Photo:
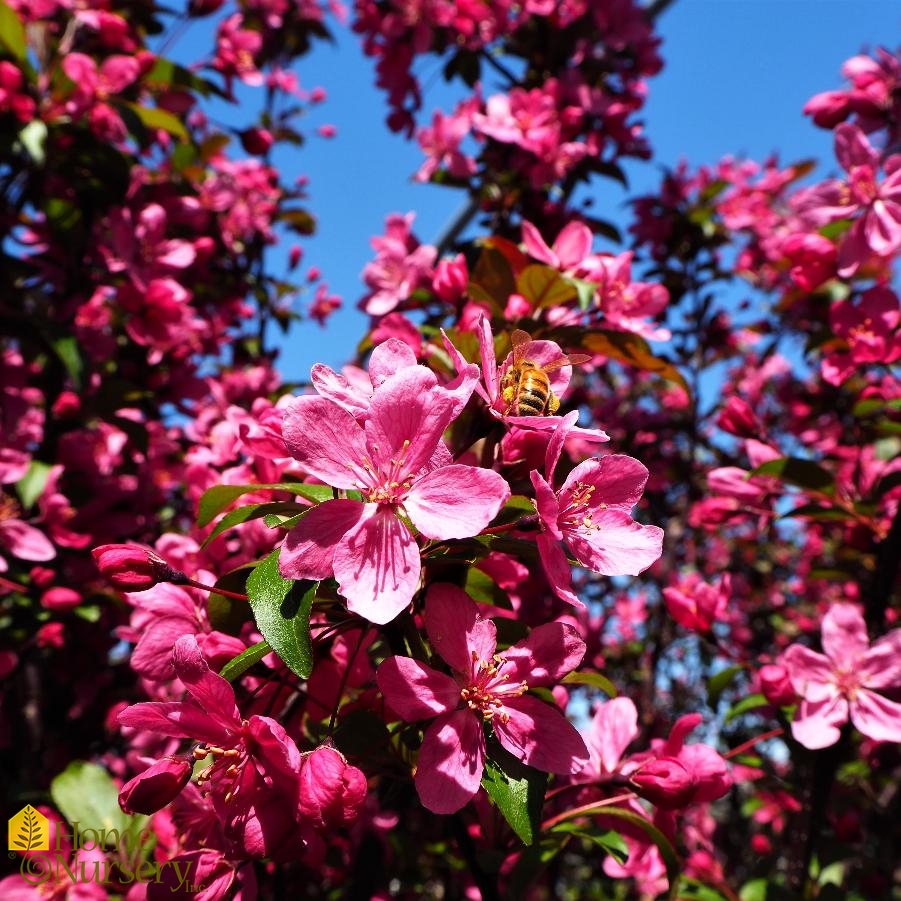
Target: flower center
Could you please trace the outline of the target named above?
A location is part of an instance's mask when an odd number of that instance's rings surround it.
[[[855,699],[857,691],[860,686],[860,676],[852,669],[846,670],[838,670],[833,674],[834,683],[841,693],[851,702]]]
[[[405,438],[397,455],[391,458],[387,467],[381,468],[374,465],[369,457],[364,458],[361,465],[362,471],[357,472],[359,490],[369,502],[393,505],[401,504],[415,480],[414,475],[409,472],[406,460],[411,441]]]
[[[872,203],[878,196],[877,186],[872,168],[868,166],[860,166],[852,169],[850,173],[850,186],[853,198],[861,206],[866,206]]]
[[[239,787],[238,783],[241,770],[247,758],[246,748],[242,745],[234,748],[223,748],[213,745],[202,745],[194,749],[193,755],[196,760],[202,760],[212,756],[213,762],[198,775],[197,784],[202,793],[207,794],[211,791],[213,780],[218,786],[226,788],[224,799],[227,804],[236,796]]]
[[[0,522],[11,519],[18,518],[19,512],[19,508],[16,500],[0,491]]]
[[[470,709],[479,714],[486,720],[491,720],[496,715],[501,722],[506,723],[510,717],[503,709],[505,700],[525,693],[528,688],[527,682],[509,683],[509,675],[500,672],[507,661],[501,655],[494,655],[490,661],[479,660],[474,650],[471,659],[477,667],[469,685],[461,688],[461,697]]]
[[[561,510],[560,519],[561,527],[575,531],[580,529],[590,532],[601,527],[592,521],[593,512],[591,500],[595,489],[594,485],[577,482],[570,492],[569,503]],[[607,504],[595,504],[594,507],[601,510],[606,508]]]

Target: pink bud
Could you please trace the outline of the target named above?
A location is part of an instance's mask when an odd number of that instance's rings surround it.
[[[315,86],[310,93],[310,102],[315,104],[323,102],[327,96],[325,89],[320,86]]]
[[[102,575],[115,587],[123,591],[138,592],[146,590],[161,582],[174,581],[180,574],[175,572],[159,557],[151,551],[138,545],[126,544],[110,544],[97,547],[92,552],[96,564]]]
[[[54,417],[58,419],[62,419],[75,416],[80,412],[81,402],[79,396],[73,392],[69,391],[63,391],[59,395],[53,405],[52,410]]]
[[[247,153],[255,155],[262,155],[269,151],[274,142],[273,135],[268,130],[260,128],[249,128],[239,133],[242,146]]]
[[[507,319],[515,319],[528,316],[531,312],[531,305],[527,299],[520,294],[513,293],[509,297],[505,309],[504,314]]]
[[[469,280],[468,269],[465,258],[462,254],[458,254],[453,260],[442,259],[437,265],[432,284],[433,289],[441,300],[448,303],[453,303],[462,297],[465,292]]]
[[[76,607],[81,603],[82,597],[79,592],[67,587],[59,586],[48,589],[42,596],[40,600],[41,606],[47,609],[62,612],[70,610]]]
[[[694,793],[696,779],[677,759],[670,757],[662,757],[648,761],[631,774],[629,781],[633,789],[642,797],[659,807],[669,809],[684,807],[689,803]]]
[[[734,435],[741,437],[756,437],[760,435],[762,428],[760,423],[750,406],[743,399],[733,396],[728,399],[720,413],[717,421],[720,428]]]
[[[290,249],[289,254],[289,270],[294,270],[299,263],[302,257],[302,248],[298,245],[294,244]]]
[[[125,813],[150,815],[160,810],[176,797],[190,780],[193,768],[189,760],[183,757],[164,757],[127,783],[119,792],[119,805]]]
[[[316,829],[325,829],[352,825],[358,817],[366,796],[367,788],[366,778],[358,768],[348,764],[342,754],[332,747],[321,746],[313,751],[302,755],[300,775],[299,809]]]
[[[775,706],[787,706],[795,703],[797,697],[792,685],[786,668],[778,664],[766,664],[757,672],[761,691],[769,703]]]

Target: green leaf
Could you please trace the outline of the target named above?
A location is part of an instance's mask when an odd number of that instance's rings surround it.
[[[38,166],[43,166],[46,157],[45,146],[48,130],[46,125],[41,119],[35,119],[22,128],[18,135],[18,140]]]
[[[783,518],[792,517],[801,517],[811,519],[817,521],[844,521],[853,518],[849,512],[838,508],[825,506],[811,503],[802,505],[784,514]]]
[[[66,336],[52,341],[51,346],[68,374],[76,390],[80,389],[82,385],[83,363],[76,337]]]
[[[52,469],[49,464],[36,460],[32,460],[28,471],[16,484],[16,489],[23,509],[28,510],[39,499],[43,492]]]
[[[481,781],[482,786],[517,835],[525,845],[532,845],[539,833],[541,816],[548,776],[523,764],[502,748],[496,741],[492,741]]]
[[[652,353],[649,345],[644,339],[634,333],[602,330],[596,330],[587,333],[582,341],[582,347],[594,353],[598,353],[639,369],[654,373],[679,385],[690,395],[690,391],[687,381],[673,363]]]
[[[212,82],[204,79],[187,69],[163,57],[157,57],[153,66],[143,79],[143,83],[166,89],[174,86],[186,88],[193,92],[206,96],[214,93],[222,97],[226,95]]]
[[[265,640],[253,645],[240,654],[229,661],[224,666],[218,674],[230,682],[238,678],[273,650]]]
[[[753,694],[742,699],[730,708],[723,721],[727,723],[743,714],[759,708],[767,706],[768,702],[764,695],[760,694]]]
[[[197,522],[199,526],[208,525],[219,513],[240,496],[247,493],[264,490],[278,490],[290,492],[318,503],[333,497],[333,490],[330,486],[296,483],[277,483],[273,484],[243,485],[221,485],[210,488],[201,496],[198,506]]]
[[[611,698],[618,697],[618,691],[615,685],[606,677],[598,673],[592,672],[571,672],[560,681],[565,684],[578,684],[587,685],[600,690]]]
[[[127,815],[120,809],[118,801],[119,789],[105,769],[95,764],[82,761],[74,761],[51,782],[50,792],[55,805],[71,825],[78,824],[79,829],[107,830],[115,829],[121,833],[135,824],[137,818]]]
[[[4,0],[0,0],[0,45],[4,46],[19,62],[25,62],[27,53],[27,43],[25,27],[20,18]]]
[[[802,489],[832,494],[835,489],[835,481],[833,475],[822,466],[810,460],[794,457],[783,457],[763,463],[752,471],[751,475],[768,476],[774,476],[786,483]]]
[[[541,264],[532,264],[525,267],[516,279],[516,290],[524,297],[537,309],[561,305],[578,298],[578,292],[575,286],[565,279],[554,268]]]
[[[273,650],[295,674],[305,679],[311,674],[313,667],[313,657],[309,626],[310,612],[319,582],[285,580],[280,574],[278,567],[279,548],[277,548],[252,571],[247,582],[247,592],[258,628]]]
[[[706,884],[695,878],[687,877],[683,875],[680,879],[678,897],[680,901],[727,901],[727,897],[714,887]]]
[[[480,254],[470,278],[468,292],[474,301],[488,303],[499,311],[504,309],[510,295],[516,292],[516,284],[510,264],[502,251],[491,247],[485,247]]]
[[[280,514],[297,515],[298,505],[288,502],[266,502],[268,503],[253,504],[244,506],[225,514],[212,531],[203,541],[201,548],[205,547],[222,533],[242,523],[267,516],[269,514]],[[306,507],[300,513],[308,512],[312,507]]]
[[[190,140],[190,136],[184,124],[177,116],[160,108],[143,106],[139,104],[130,102],[125,105],[133,111],[147,129],[165,131],[180,140],[186,142]]]
[[[621,819],[644,832],[657,847],[663,860],[672,892],[676,889],[680,870],[680,862],[674,847],[666,836],[651,821],[629,809],[602,803],[589,808],[581,807],[571,816],[582,817],[593,815]]]
[[[735,678],[744,669],[740,666],[730,666],[710,677],[708,681],[708,703],[711,708],[715,708],[720,696],[725,689],[733,682]]]
[[[572,283],[577,290],[580,309],[584,311],[588,310],[591,306],[597,293],[597,285],[591,282],[580,279],[571,279]]]
[[[628,847],[622,834],[615,830],[600,829],[592,823],[583,823],[563,822],[554,826],[551,832],[569,834],[589,842],[601,848],[621,864],[628,860]]]

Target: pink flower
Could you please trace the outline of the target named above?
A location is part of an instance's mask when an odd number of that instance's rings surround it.
[[[401,510],[424,537],[441,540],[475,536],[489,524],[511,494],[506,481],[494,471],[452,463],[441,436],[473,391],[476,370],[473,366],[455,393],[439,386],[435,374],[420,365],[400,369],[375,388],[364,425],[328,398],[308,396],[298,398],[286,410],[283,432],[288,449],[311,475],[340,490],[361,492],[363,500],[344,498],[327,501],[311,509],[289,533],[281,550],[280,568],[285,579],[320,579],[334,576],[350,610],[378,624],[389,622],[409,604],[419,584],[420,550],[408,527],[399,516]]]
[[[306,823],[319,830],[330,830],[344,826],[351,826],[358,818],[367,794],[367,783],[364,774],[357,768],[349,764],[341,753],[332,747],[320,746],[314,750],[301,755],[300,788],[300,810]]]
[[[835,130],[835,150],[837,159],[847,173],[847,181],[832,179],[798,193],[796,203],[799,213],[815,228],[836,220],[856,217],[854,223],[843,239],[839,249],[838,274],[844,277],[852,276],[871,254],[881,257],[892,255],[901,245],[901,155],[890,156],[884,163],[885,178],[881,183],[877,181],[880,159],[878,151],[873,148],[859,127],[845,122]]]
[[[572,590],[569,562],[559,542],[565,542],[577,561],[591,570],[606,575],[638,575],[662,555],[663,529],[634,522],[630,512],[641,497],[649,472],[639,461],[624,455],[612,455],[585,461],[574,468],[558,491],[553,489],[553,475],[566,437],[578,414],[575,410],[565,417],[548,444],[545,467],[549,482],[535,470],[531,472],[536,508],[543,529],[537,540],[540,557],[551,587],[560,598],[577,606],[584,606]]]
[[[178,702],[147,702],[131,705],[119,714],[119,724],[166,736],[198,740],[202,743],[194,752],[195,758],[213,760],[200,777],[201,789],[208,795],[229,839],[238,843],[249,856],[264,857],[296,854],[297,843],[300,753],[281,725],[270,717],[254,715],[247,720],[242,718],[235,702],[234,690],[229,682],[209,669],[194,635],[185,635],[176,642],[173,653],[175,672],[187,690],[190,699]]]
[[[115,587],[123,591],[138,592],[147,590],[161,582],[171,581],[176,575],[174,570],[152,550],[135,544],[106,544],[92,549],[92,555],[101,574]]]
[[[440,110],[434,113],[431,127],[422,127],[417,134],[417,139],[427,158],[413,177],[418,181],[427,182],[439,168],[445,167],[448,174],[455,179],[467,179],[476,173],[477,167],[474,159],[462,152],[459,148],[460,144],[469,133],[471,126],[472,102],[460,105],[452,115],[446,117]]]
[[[668,612],[677,623],[690,630],[700,633],[709,632],[715,622],[722,621],[731,595],[731,577],[729,573],[724,574],[714,585],[704,582],[697,573],[691,573],[684,577],[677,585],[664,588],[662,593]]]
[[[423,806],[435,813],[452,813],[462,808],[478,791],[486,757],[486,745],[483,724],[489,722],[501,746],[530,766],[549,773],[575,774],[586,764],[589,754],[578,732],[557,709],[525,694],[528,688],[553,685],[582,662],[586,647],[571,625],[555,622],[534,628],[528,638],[498,654],[495,623],[480,616],[478,607],[463,590],[451,585],[435,585],[430,591],[424,614],[426,630],[436,653],[453,669],[451,677],[416,660],[397,656],[386,659],[378,669],[377,682],[389,705],[403,719],[410,722],[435,718],[425,733],[414,780]]]
[[[816,749],[827,747],[838,742],[841,728],[849,719],[860,732],[873,740],[901,742],[901,704],[889,700],[873,690],[901,687],[901,629],[895,629],[872,644],[868,641],[865,622],[858,608],[850,603],[835,603],[830,609],[822,622],[822,643],[824,653],[817,653],[800,644],[793,644],[783,654],[781,660],[801,701],[792,724],[792,732],[796,740],[807,748]]]
[[[522,237],[528,254],[533,258],[561,271],[576,271],[591,253],[593,238],[592,232],[584,223],[576,221],[569,222],[560,232],[550,248],[546,243],[537,228],[531,222],[524,220],[522,224]]]
[[[13,500],[5,498],[0,491],[0,549],[4,550],[14,557],[31,562],[44,562],[54,559],[56,555],[56,548],[43,531],[25,522],[16,516],[17,506]],[[7,564],[4,558],[0,555],[0,572],[7,571]]]

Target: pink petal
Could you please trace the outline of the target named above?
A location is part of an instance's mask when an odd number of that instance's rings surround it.
[[[597,751],[603,772],[610,773],[615,772],[628,746],[639,735],[637,710],[631,699],[626,697],[616,697],[599,706],[592,720],[588,737],[589,744]]]
[[[437,386],[436,376],[422,365],[401,369],[386,381],[375,391],[365,429],[367,453],[379,468],[396,471],[400,480],[409,475],[414,475],[426,466],[435,448],[453,417],[457,401],[452,395]]]
[[[568,269],[575,269],[591,253],[593,238],[590,228],[582,222],[572,220],[561,231],[554,242],[553,248],[559,259],[561,268]]]
[[[869,645],[865,622],[859,608],[852,604],[839,602],[832,605],[822,621],[822,643],[824,652],[834,665],[834,669],[850,669],[855,667],[859,659],[867,652]]]
[[[786,668],[793,687],[799,696],[813,702],[818,702],[835,695],[838,691],[832,683],[833,665],[829,658],[806,647],[798,644],[793,644],[787,648],[781,658],[781,662]]]
[[[835,152],[837,160],[847,172],[857,166],[878,166],[879,159],[860,128],[850,123],[843,123],[835,129]]]
[[[715,749],[701,743],[684,746],[677,758],[697,781],[691,803],[708,803],[725,795],[731,787],[732,780],[727,763]]]
[[[487,399],[490,404],[498,395],[499,389],[499,377],[492,332],[490,322],[484,315],[480,315],[477,324],[477,329],[480,353],[482,375],[488,395]]]
[[[467,538],[476,535],[489,524],[510,497],[510,489],[503,477],[492,470],[458,464],[454,464],[434,470],[415,482],[404,500],[404,508],[414,525],[427,537],[437,539]]]
[[[369,375],[374,389],[379,387],[390,377],[400,370],[417,365],[416,355],[406,343],[396,338],[390,338],[373,348],[369,363]]]
[[[453,344],[445,333],[443,329],[441,329],[444,345],[449,355],[458,374],[468,372],[471,365]],[[486,403],[490,404],[496,394],[496,390],[490,395],[481,384],[477,381],[474,386],[474,390]]]
[[[554,485],[554,473],[566,440],[569,435],[579,416],[579,410],[573,410],[562,417],[559,424],[553,433],[547,446],[545,458],[545,475],[549,485]]]
[[[657,526],[640,524],[632,520],[628,514],[619,509],[611,509],[601,512],[594,521],[595,528],[588,530],[566,531],[566,540],[576,559],[588,568],[605,575],[637,575],[653,564],[662,554],[663,530]]]
[[[420,572],[420,556],[418,546],[407,528],[389,508],[374,504],[367,504],[358,524],[346,534],[336,546],[333,563],[340,593],[347,599],[349,609],[376,624],[386,624],[408,606],[419,584]]]
[[[455,710],[461,701],[460,687],[452,678],[410,658],[394,656],[386,659],[379,667],[377,674],[377,683],[389,706],[404,720],[410,722],[431,718]]]
[[[557,496],[549,484],[537,471],[533,470],[530,475],[535,493],[535,507],[540,519],[543,530],[551,537],[559,541],[563,539],[563,533],[558,524],[560,513],[560,508]]]
[[[185,635],[176,641],[173,651],[173,662],[177,676],[185,685],[190,695],[200,704],[210,717],[227,729],[240,730],[243,721],[236,705],[234,689],[228,681],[212,671],[204,659],[195,635]]]
[[[367,412],[371,398],[358,388],[352,385],[345,376],[336,372],[324,364],[318,363],[311,368],[311,382],[319,394],[337,404],[356,418],[360,418]]]
[[[561,599],[577,607],[584,608],[584,604],[572,590],[570,565],[558,541],[547,534],[541,532],[536,540],[541,562],[550,586],[556,595]]]
[[[493,722],[495,734],[502,745],[515,756],[529,765],[543,771],[571,775],[580,771],[588,761],[589,754],[583,738],[558,709],[528,695],[508,700],[504,709],[509,719],[495,718]]]
[[[901,242],[901,207],[894,201],[876,199],[864,220],[864,232],[870,248],[878,255],[885,256],[893,253]]]
[[[855,727],[863,734],[875,741],[901,742],[901,703],[895,702],[867,689],[859,689],[854,700],[850,706],[850,718]]]
[[[867,652],[862,657],[858,668],[862,683],[867,688],[888,688],[901,686],[901,629],[895,629],[874,642]]]
[[[791,726],[794,738],[805,747],[816,750],[830,746],[837,742],[840,736],[840,729],[848,720],[848,705],[843,696],[836,696],[813,702],[802,699]]]
[[[609,455],[602,458],[586,460],[574,468],[563,485],[561,491],[570,490],[579,483],[596,486],[588,506],[593,508],[600,505],[629,512],[640,501],[648,476],[648,470],[644,465],[634,458],[624,455]]]
[[[586,645],[572,625],[558,622],[553,622],[540,625],[533,629],[527,638],[517,643],[502,653],[505,663],[501,672],[513,683],[525,681],[531,687],[553,685],[580,665],[585,655]]]
[[[353,489],[358,487],[363,477],[361,465],[368,455],[363,431],[351,414],[324,397],[302,396],[293,401],[286,409],[282,429],[285,442],[289,451],[311,474],[325,483],[341,489]]]
[[[480,616],[478,605],[460,587],[439,582],[430,588],[425,606],[424,623],[430,641],[436,651],[450,667],[459,673],[469,675],[478,661],[490,661],[496,650],[496,628],[493,622]]]
[[[234,733],[211,720],[199,707],[183,702],[143,702],[127,707],[119,713],[117,719],[121,725],[170,737],[199,739],[208,743],[229,747],[234,744]]]
[[[0,522],[0,541],[12,555],[20,559],[32,562],[42,562],[54,559],[56,555],[56,550],[53,544],[42,531],[18,519],[9,519]]]
[[[555,268],[559,266],[560,262],[557,256],[544,240],[536,226],[524,219],[522,225],[522,238],[527,252],[532,258]]]
[[[309,579],[318,580],[333,576],[334,553],[339,541],[359,522],[365,511],[365,505],[358,501],[343,499],[333,499],[322,503],[308,511],[288,533],[279,556],[279,571],[285,579]]]
[[[417,766],[415,783],[422,804],[433,813],[449,814],[460,810],[478,791],[483,771],[485,755],[485,743],[481,719],[466,708],[440,717],[426,730]]]

